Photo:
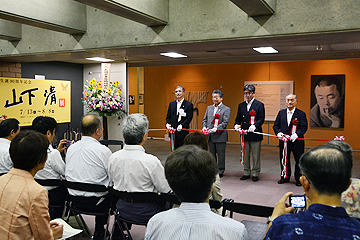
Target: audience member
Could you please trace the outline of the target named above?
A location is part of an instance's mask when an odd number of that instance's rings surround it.
[[[47,160],[43,169],[37,172],[34,178],[43,180],[50,179],[56,179],[60,180],[65,174],[65,163],[61,156],[60,152],[64,151],[66,147],[66,139],[61,140],[56,150],[51,145],[55,137],[55,131],[57,124],[56,120],[53,117],[39,116],[33,120],[32,125],[32,129],[43,134],[48,139],[49,145],[49,151],[48,155]],[[55,205],[64,206],[65,201],[67,196],[67,189],[63,186],[44,186],[48,190],[49,202],[50,205]],[[63,208],[58,208],[49,209],[51,219],[58,218],[62,218]]]
[[[200,132],[193,132],[185,137],[184,141],[184,145],[196,145],[200,147],[204,150],[208,150],[207,142],[207,138],[206,135]],[[216,178],[216,179],[212,187],[212,191],[209,197],[209,199],[211,199],[216,200],[221,202],[222,200],[223,194],[221,193],[220,184],[220,177],[217,173]],[[222,213],[222,208],[217,209],[213,208],[211,210],[216,213],[221,215]]]
[[[352,168],[352,159],[337,149],[325,145],[313,149],[303,155],[300,159],[300,169],[302,173],[300,180],[310,205],[307,211],[302,212],[295,214],[287,214],[295,209],[286,204],[287,199],[293,193],[287,192],[276,205],[272,215],[269,219],[269,228],[265,238],[266,240],[275,239],[342,239],[360,239],[360,222],[349,217],[344,208],[341,207],[341,194],[349,187]]]
[[[147,226],[145,237],[146,240],[155,239],[200,239],[204,240],[211,239],[248,239],[247,232],[243,224],[232,219],[223,217],[211,212],[209,204],[207,202],[218,171],[216,161],[211,153],[201,149],[198,146],[188,145],[179,148],[169,155],[166,161],[165,168],[165,174],[170,186],[181,202],[180,207],[171,209],[157,214],[151,218]]]
[[[0,122],[0,175],[9,172],[12,167],[13,167],[13,163],[11,160],[9,152],[10,144],[13,138],[20,132],[19,121],[13,118],[9,118]]]
[[[0,177],[0,213],[1,217],[0,232],[0,239],[4,240],[6,239],[13,240],[34,239],[45,240],[62,238],[63,226],[54,223],[50,223],[50,217],[48,211],[48,195],[47,190],[36,182],[33,177],[37,172],[44,167],[47,158],[48,140],[42,134],[31,131],[19,133],[12,141],[10,147],[10,155],[13,162],[14,166],[8,173]]]
[[[149,124],[147,117],[143,114],[132,114],[125,118],[122,131],[125,144],[124,149],[118,151],[112,154],[109,160],[109,175],[110,179],[113,183],[113,188],[119,191],[136,192],[151,192],[166,193],[171,190],[165,178],[164,168],[158,158],[150,154],[145,153],[143,146],[147,139],[148,126]],[[155,214],[162,210],[162,206],[158,203],[150,202],[134,202],[128,199],[120,199],[117,202],[116,206],[121,216],[127,219],[140,222],[146,222]]]
[[[352,178],[351,179],[351,183],[348,189],[342,193],[341,197],[342,205],[345,209],[349,216],[355,218],[360,219],[360,179]],[[344,153],[348,158],[353,160],[353,151],[350,145],[343,141],[335,140],[333,140],[328,142],[327,141],[326,145],[336,148]]]
[[[108,186],[109,184],[108,169],[108,161],[111,153],[110,149],[100,143],[99,140],[102,136],[103,130],[100,119],[94,115],[87,115],[82,118],[81,125],[82,139],[71,145],[68,149],[66,157],[65,176],[68,181],[103,185]],[[111,200],[111,195],[103,192],[87,192],[68,189],[69,194],[72,196],[72,200],[74,204],[78,209],[102,212],[109,208]],[[104,226],[107,221],[107,216],[95,216],[95,228],[94,239],[103,239],[105,231]]]

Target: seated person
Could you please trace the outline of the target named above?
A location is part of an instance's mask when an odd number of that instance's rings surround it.
[[[109,160],[109,176],[115,190],[131,192],[151,192],[166,193],[171,190],[165,178],[164,168],[158,158],[150,154],[145,153],[143,146],[147,139],[148,126],[149,124],[147,117],[143,114],[136,113],[128,116],[124,120],[122,132],[125,143],[124,149],[118,151],[112,154]],[[163,206],[158,203],[150,202],[132,202],[131,200],[119,199],[116,205],[121,217],[138,222],[146,222],[155,214],[162,210]]]
[[[82,118],[81,125],[82,139],[73,144],[68,148],[65,160],[65,176],[67,181],[94,184],[109,186],[108,167],[108,161],[111,154],[111,150],[99,142],[103,132],[103,130],[100,119],[94,115],[87,115]],[[79,209],[84,211],[99,212],[103,212],[109,209],[111,200],[111,195],[106,192],[87,192],[69,189],[67,190],[72,197],[72,203]],[[105,232],[104,226],[107,222],[107,216],[95,216],[95,228],[94,239],[103,239]]]
[[[165,168],[165,174],[170,186],[181,202],[180,207],[161,212],[152,217],[148,223],[145,236],[145,240],[158,239],[181,239],[196,240],[200,239],[204,240],[221,239],[235,239],[244,240],[249,239],[245,226],[241,223],[229,218],[226,218],[212,212],[208,203],[209,196],[218,171],[216,160],[210,152],[201,149],[197,146],[191,145],[187,145],[179,148],[169,155],[166,161]]]
[[[43,168],[47,158],[48,140],[42,134],[31,131],[19,133],[12,141],[10,147],[10,155],[14,166],[8,173],[0,177],[0,212],[1,218],[0,235],[0,239],[4,240],[9,239],[13,240],[34,239],[45,240],[62,238],[63,226],[54,223],[50,223],[50,217],[48,211],[48,194],[47,190],[36,182],[33,177],[39,170]]]
[[[351,179],[351,183],[348,189],[342,193],[341,197],[342,205],[345,209],[351,218],[352,217],[360,219],[360,179],[352,178]],[[344,153],[348,158],[353,160],[353,151],[350,145],[343,141],[335,140],[333,140],[328,142],[327,141],[326,145],[336,148]]]
[[[208,150],[207,137],[206,135],[200,132],[193,132],[185,137],[184,141],[184,145],[192,145],[190,144],[196,145],[200,147],[205,150]],[[221,202],[223,196],[220,189],[220,177],[217,173],[216,178],[216,179],[213,185],[211,195],[210,193],[209,199],[211,199],[216,200]],[[218,209],[212,208],[211,210],[216,213],[221,215],[222,213],[222,207]]]
[[[32,125],[32,129],[43,134],[48,139],[49,145],[49,151],[47,160],[43,169],[37,172],[34,178],[43,180],[50,179],[56,179],[60,180],[65,174],[65,163],[61,156],[60,152],[63,152],[65,149],[66,139],[61,140],[56,150],[51,145],[54,139],[55,135],[55,130],[57,123],[55,119],[51,117],[38,116],[33,120]],[[48,190],[49,202],[50,205],[60,205],[64,206],[65,201],[67,196],[67,189],[63,186],[44,186]],[[63,208],[54,208],[49,210],[51,219],[58,218],[62,218]]]
[[[308,210],[295,214],[285,214],[291,212],[295,209],[287,205],[286,201],[292,193],[288,191],[275,206],[274,210],[271,217],[269,217],[269,229],[264,239],[268,240],[273,239],[336,239],[360,239],[360,222],[349,217],[345,210],[341,205],[341,193],[346,190],[351,182],[352,159],[336,148],[325,145],[310,150],[301,157],[299,166],[302,173],[300,180],[310,204]]]
[[[9,119],[4,119],[0,124],[0,175],[4,174],[10,171],[10,170],[13,166],[13,162],[11,160],[9,153],[9,149],[11,141],[20,131],[19,122],[17,119],[11,118],[7,118]]]

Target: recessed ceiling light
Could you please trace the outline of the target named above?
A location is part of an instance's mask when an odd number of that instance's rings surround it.
[[[263,54],[266,53],[277,53],[279,52],[275,49],[271,47],[260,47],[256,48],[253,48],[254,50],[258,52]]]
[[[93,57],[91,58],[87,58],[85,59],[95,61],[104,62],[111,62],[116,60],[109,59],[98,57]]]
[[[188,56],[181,54],[173,52],[168,52],[166,53],[160,53],[160,55],[174,58],[183,58]]]

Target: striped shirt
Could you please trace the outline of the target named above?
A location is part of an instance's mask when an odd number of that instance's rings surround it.
[[[177,208],[162,212],[155,215],[151,218],[147,226],[145,237],[145,240],[159,239],[164,240],[168,239],[175,240],[196,240],[200,239],[205,240],[210,240],[223,239],[230,240],[234,239],[241,240],[249,240],[247,232],[243,224],[232,219],[221,216],[212,212],[208,203],[188,203],[184,202]]]

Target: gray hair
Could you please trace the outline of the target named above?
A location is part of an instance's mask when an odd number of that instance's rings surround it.
[[[124,119],[123,132],[123,137],[126,145],[137,145],[141,143],[144,135],[145,134],[149,131],[148,130],[149,122],[147,118],[144,114],[136,113],[128,116]]]
[[[212,96],[214,94],[219,94],[217,95],[221,98],[223,98],[223,92],[219,90],[215,90],[212,92]]]
[[[293,95],[297,101],[297,96],[295,94],[291,93],[287,95],[286,98],[289,96]]]
[[[179,88],[183,89],[182,90],[182,92],[185,92],[185,88],[181,86],[177,86],[175,89],[175,90]]]

